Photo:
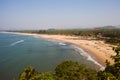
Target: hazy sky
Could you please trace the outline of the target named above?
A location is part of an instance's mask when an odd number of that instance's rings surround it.
[[[90,27],[100,26],[113,25],[120,25],[120,0],[0,0],[0,29],[38,29],[57,28],[73,28]]]

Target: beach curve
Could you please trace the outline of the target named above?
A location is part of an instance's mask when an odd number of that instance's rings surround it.
[[[115,55],[115,53],[112,49],[112,46],[109,44],[107,44],[102,41],[90,40],[86,40],[80,39],[80,38],[76,36],[72,36],[60,35],[53,35],[43,34],[39,34],[25,33],[13,32],[9,32],[13,34],[27,35],[36,37],[41,38],[54,40],[64,42],[70,43],[80,48],[81,48],[87,52],[89,52],[87,53],[95,57],[96,58],[98,63],[100,63],[100,65],[105,67],[105,62],[106,60],[110,61],[111,64],[115,63],[114,62],[111,58],[111,56]]]

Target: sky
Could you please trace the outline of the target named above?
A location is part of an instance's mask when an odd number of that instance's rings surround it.
[[[105,26],[110,25],[117,26],[115,25],[120,25],[120,0],[0,0],[0,30],[14,30],[33,29],[46,29],[53,28],[58,29],[77,28],[87,28]]]

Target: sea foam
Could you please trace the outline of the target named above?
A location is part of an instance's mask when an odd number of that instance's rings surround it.
[[[24,40],[21,40],[14,42],[9,45],[11,46],[15,46],[17,44],[24,42]]]
[[[60,41],[59,45],[63,46],[67,45],[65,43],[61,43]]]
[[[86,52],[82,49],[78,47],[74,46],[75,50],[78,50],[76,51],[80,53],[79,54],[87,58],[87,60],[94,62],[94,64],[98,65],[100,68],[100,70],[104,70],[106,68],[99,63]]]

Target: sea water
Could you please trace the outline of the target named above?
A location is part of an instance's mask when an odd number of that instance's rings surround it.
[[[29,66],[33,66],[36,69],[41,72],[50,71],[54,71],[55,67],[63,61],[70,60],[79,62],[81,64],[86,64],[88,68],[99,69],[104,67],[98,63],[98,62],[94,60],[94,58],[89,55],[83,50],[75,46],[65,42],[61,42],[49,40],[41,38],[39,38],[31,36],[22,35],[6,33],[0,33],[0,79],[3,80],[10,80],[17,79],[19,75],[25,67]]]

